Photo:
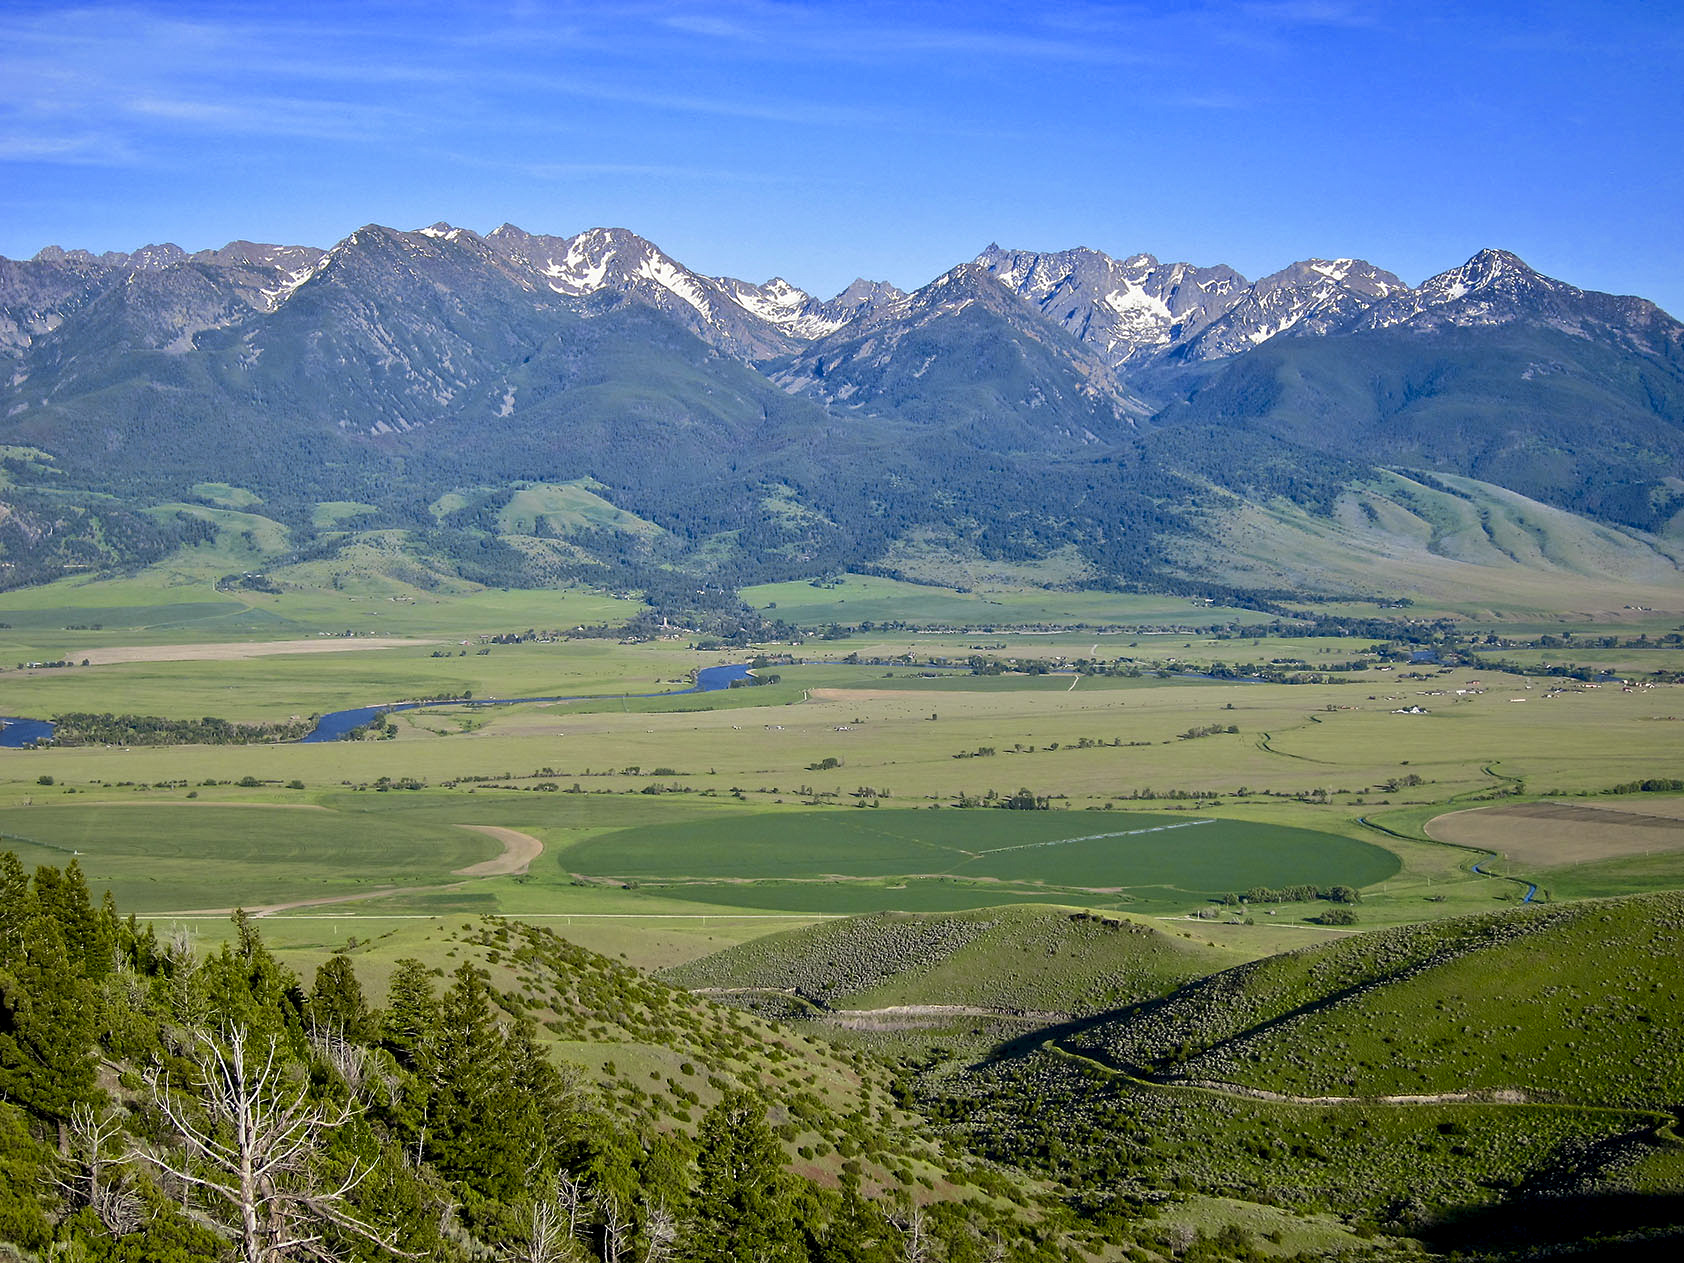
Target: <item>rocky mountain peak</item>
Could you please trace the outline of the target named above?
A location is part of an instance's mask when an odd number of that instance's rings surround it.
[[[991,245],[975,262],[1013,293],[1118,366],[1155,355],[1198,331],[1245,295],[1247,283],[1242,275],[1227,266],[1201,267],[1188,263],[1163,264],[1152,254],[1138,253],[1121,261],[1086,247],[1055,252],[1011,251]]]
[[[1167,358],[1181,362],[1202,362],[1238,355],[1281,334],[1324,335],[1346,328],[1374,304],[1394,294],[1407,294],[1410,290],[1398,277],[1358,258],[1306,259],[1256,281],[1232,306],[1189,337],[1184,338],[1169,350]]]

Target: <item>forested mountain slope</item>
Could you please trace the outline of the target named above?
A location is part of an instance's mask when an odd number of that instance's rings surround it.
[[[775,278],[762,284],[698,274],[623,228],[548,238],[506,225],[486,237],[444,224],[408,233],[371,224],[327,250],[239,243],[191,255],[166,245],[114,256],[51,249],[24,263],[0,259],[0,499],[12,515],[0,530],[0,583],[33,582],[68,568],[142,562],[173,546],[170,530],[95,529],[96,516],[194,500],[204,482],[244,488],[314,556],[351,542],[314,513],[320,503],[372,504],[379,516],[360,525],[413,532],[413,545],[505,583],[611,576],[634,585],[672,569],[726,585],[886,562],[911,546],[1016,563],[1074,555],[1088,577],[1148,584],[1233,581],[1187,561],[1215,542],[1207,512],[1233,496],[1258,509],[1289,503],[1323,519],[1379,465],[1474,477],[1602,522],[1665,535],[1684,509],[1684,326],[1643,300],[1583,292],[1491,250],[1414,288],[1362,260],[1307,260],[1251,284],[1231,269],[1076,251],[987,251],[910,294],[864,280],[826,301]],[[490,526],[513,481],[593,481],[606,500],[662,528],[659,538],[577,533],[561,547],[512,542]]]

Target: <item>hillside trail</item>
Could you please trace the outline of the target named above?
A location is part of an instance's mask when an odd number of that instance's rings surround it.
[[[1041,1047],[1055,1055],[1089,1066],[1108,1076],[1147,1088],[1194,1091],[1235,1098],[1305,1106],[1378,1105],[1407,1107],[1462,1103],[1498,1104],[1543,1109],[1567,1109],[1594,1114],[1647,1117],[1652,1121],[1640,1130],[1668,1144],[1684,1144],[1677,1131],[1680,1118],[1663,1110],[1634,1107],[1562,1103],[1538,1100],[1517,1089],[1487,1089],[1431,1094],[1381,1094],[1365,1096],[1301,1096],[1215,1080],[1143,1078],[1095,1056],[1064,1047],[1057,1038],[1046,1040]]]

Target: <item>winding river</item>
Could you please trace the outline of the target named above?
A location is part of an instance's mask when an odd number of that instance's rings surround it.
[[[751,669],[745,664],[731,664],[700,669],[697,674],[697,683],[689,688],[644,694],[586,695],[392,702],[345,709],[322,715],[314,728],[300,743],[334,741],[388,713],[441,706],[490,706],[526,703],[586,701],[677,696],[726,689],[735,681],[747,678]],[[0,717],[0,747],[22,748],[40,740],[51,740],[53,728],[50,720]]]
[[[444,706],[490,706],[529,703],[597,700],[614,701],[623,696],[629,698],[648,698],[674,696],[727,689],[733,681],[749,677],[750,669],[746,664],[733,664],[700,669],[697,674],[697,684],[685,689],[643,694],[558,696],[398,702],[353,708],[322,715],[315,729],[302,739],[302,743],[334,741],[382,716],[393,712]]]
[[[686,689],[640,694],[589,695],[401,701],[353,707],[321,715],[315,728],[299,743],[333,742],[389,713],[433,707],[454,706],[489,706],[531,703],[592,701],[616,701],[621,697],[641,699],[684,695],[725,689],[750,675],[747,664],[731,664],[699,669],[696,684]],[[55,725],[49,720],[0,716],[0,748],[20,748],[51,739]],[[1243,678],[1219,678],[1192,672],[1169,673],[1157,672],[1162,678],[1241,683],[1261,682]],[[962,672],[969,670],[969,666],[929,663],[919,663],[917,669]],[[858,663],[862,666],[907,665],[881,661]],[[802,665],[838,665],[819,659]],[[1071,672],[1059,671],[1047,674],[1066,676]]]

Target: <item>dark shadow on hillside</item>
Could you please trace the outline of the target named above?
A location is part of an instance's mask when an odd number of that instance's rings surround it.
[[[1148,1001],[1133,1005],[1030,1030],[996,1045],[974,1068],[981,1068],[1031,1055],[1050,1041],[1062,1046],[1065,1041],[1098,1027],[1123,1020],[1148,1008],[1161,1001]],[[1082,1054],[1108,1064],[1111,1060],[1101,1052],[1096,1055],[1093,1049],[1082,1048]]]
[[[1299,1020],[1338,1007],[1372,992],[1396,985],[1493,946],[1495,925],[1486,926],[1481,936],[1465,942],[1438,945],[1434,951],[1349,981],[1268,1018],[1261,1019],[1191,1051],[1189,1057],[1266,1036]],[[1140,1078],[1173,1084],[1172,1071],[1161,1061],[1157,1067],[1123,1065],[1109,1050],[1090,1043],[1068,1046],[1065,1042],[1102,1026],[1149,1014],[1197,993],[1216,977],[1255,969],[1260,962],[1251,962],[1190,982],[1161,997],[1033,1031],[998,1046],[982,1063],[990,1064],[1026,1055],[1050,1040],[1082,1056]],[[1551,914],[1529,913],[1525,922],[1504,918],[1502,925],[1525,936],[1546,932],[1571,915],[1564,910],[1550,909]]]
[[[1419,1235],[1431,1250],[1476,1256],[1498,1255],[1504,1258],[1607,1259],[1628,1263],[1662,1260],[1672,1263],[1684,1256],[1684,1192],[1647,1195],[1569,1195],[1515,1199],[1498,1206],[1461,1209],[1445,1214],[1439,1221],[1420,1230]]]

